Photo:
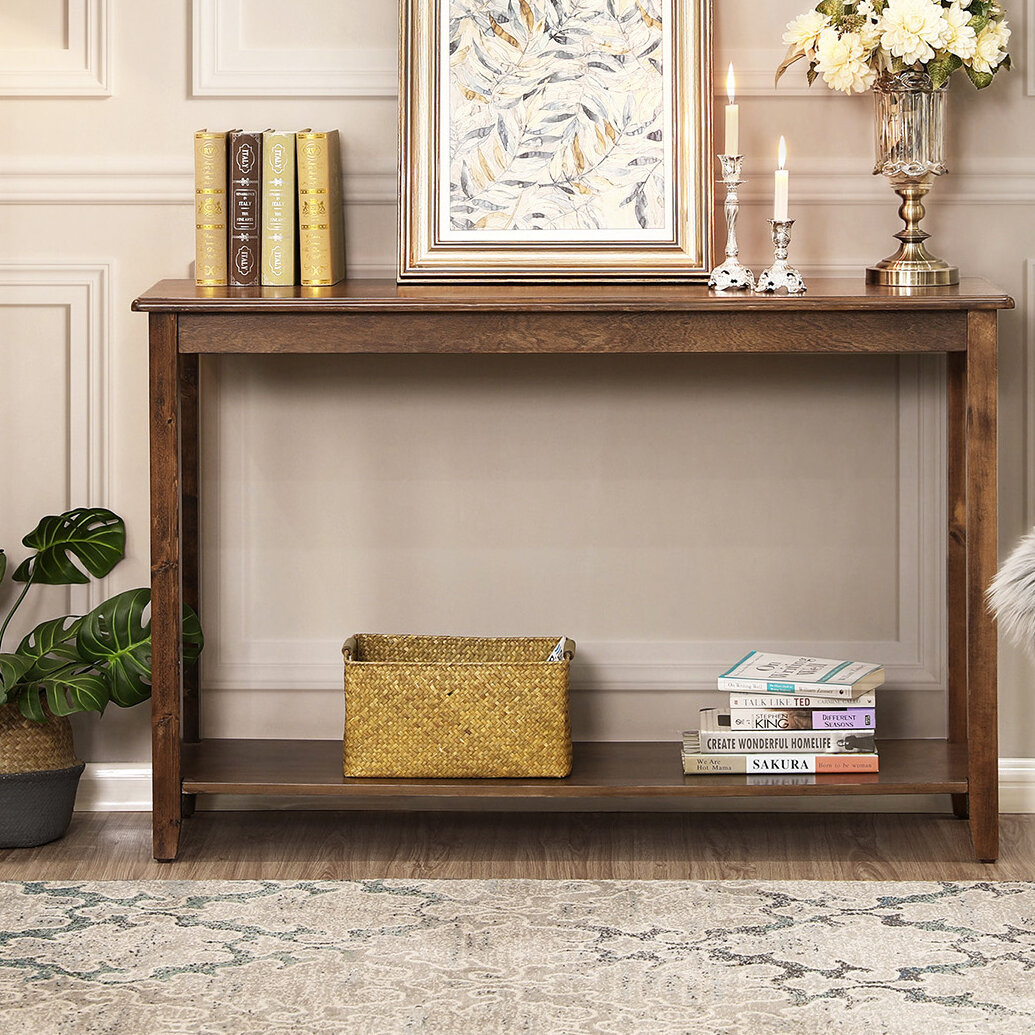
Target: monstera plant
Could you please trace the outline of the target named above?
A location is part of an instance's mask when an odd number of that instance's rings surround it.
[[[52,618],[34,627],[11,651],[4,651],[4,639],[12,619],[34,585],[79,585],[108,575],[125,554],[125,522],[108,509],[83,508],[44,518],[21,542],[33,552],[18,565],[10,579],[21,587],[0,628],[0,847],[18,847],[52,841],[67,829],[83,764],[75,757],[68,715],[77,712],[103,712],[110,702],[125,708],[147,700],[151,693],[151,659],[150,590],[143,588],[120,592],[84,615]],[[186,607],[183,620],[184,656],[186,662],[196,661],[204,643],[198,615]],[[8,558],[0,549],[0,594],[3,590]]]

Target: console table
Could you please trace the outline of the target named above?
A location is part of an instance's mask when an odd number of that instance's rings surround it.
[[[967,818],[978,859],[994,862],[998,854],[997,634],[982,597],[997,565],[997,310],[1013,307],[1012,299],[981,280],[911,293],[862,285],[861,279],[812,281],[807,296],[722,295],[698,285],[478,286],[399,287],[388,281],[348,281],[330,288],[212,289],[184,281],[162,281],[134,302],[133,309],[149,313],[153,697],[153,847],[156,860],[173,860],[178,852],[182,817],[192,814],[196,794],[322,795],[374,808],[388,799],[496,801],[515,798],[531,807],[546,799],[639,798],[645,808],[658,799],[710,796],[949,794],[956,815]],[[341,741],[201,740],[199,719],[200,677],[196,666],[185,668],[180,647],[182,604],[199,605],[198,462],[198,365],[201,354],[443,353],[946,353],[948,372],[948,737],[944,740],[882,741],[880,774],[824,774],[808,785],[750,784],[745,776],[683,776],[677,743],[576,743],[573,773],[568,779],[447,780],[347,779],[342,776]]]

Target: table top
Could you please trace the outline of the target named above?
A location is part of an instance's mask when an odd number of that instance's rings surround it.
[[[807,280],[808,293],[794,296],[712,291],[702,284],[637,283],[402,285],[390,280],[350,279],[329,287],[265,287],[259,288],[201,287],[188,280],[162,280],[134,301],[133,311],[194,314],[211,313],[514,312],[710,312],[908,310],[962,311],[1008,309],[1014,306],[1013,298],[983,279],[968,278],[951,287],[904,289],[866,285],[860,277],[817,278]]]

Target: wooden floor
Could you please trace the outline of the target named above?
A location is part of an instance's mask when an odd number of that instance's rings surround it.
[[[165,865],[151,859],[150,813],[77,813],[66,838],[36,849],[0,850],[0,879],[300,879],[421,878],[698,879],[1035,880],[1035,815],[1002,816],[1002,853],[999,862],[987,865],[974,861],[966,823],[951,817],[908,814],[703,814],[279,812],[200,812],[185,823],[180,859]]]

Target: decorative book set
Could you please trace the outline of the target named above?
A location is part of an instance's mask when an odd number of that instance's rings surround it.
[[[730,693],[729,709],[701,709],[700,729],[683,732],[682,758],[685,774],[725,773],[768,774],[878,772],[878,759],[875,741],[875,689],[885,681],[881,665],[752,651],[717,680],[718,690]]]
[[[339,131],[321,132],[242,131],[212,132],[201,130],[195,134],[196,283],[201,286],[329,286],[345,278],[344,232]]]

